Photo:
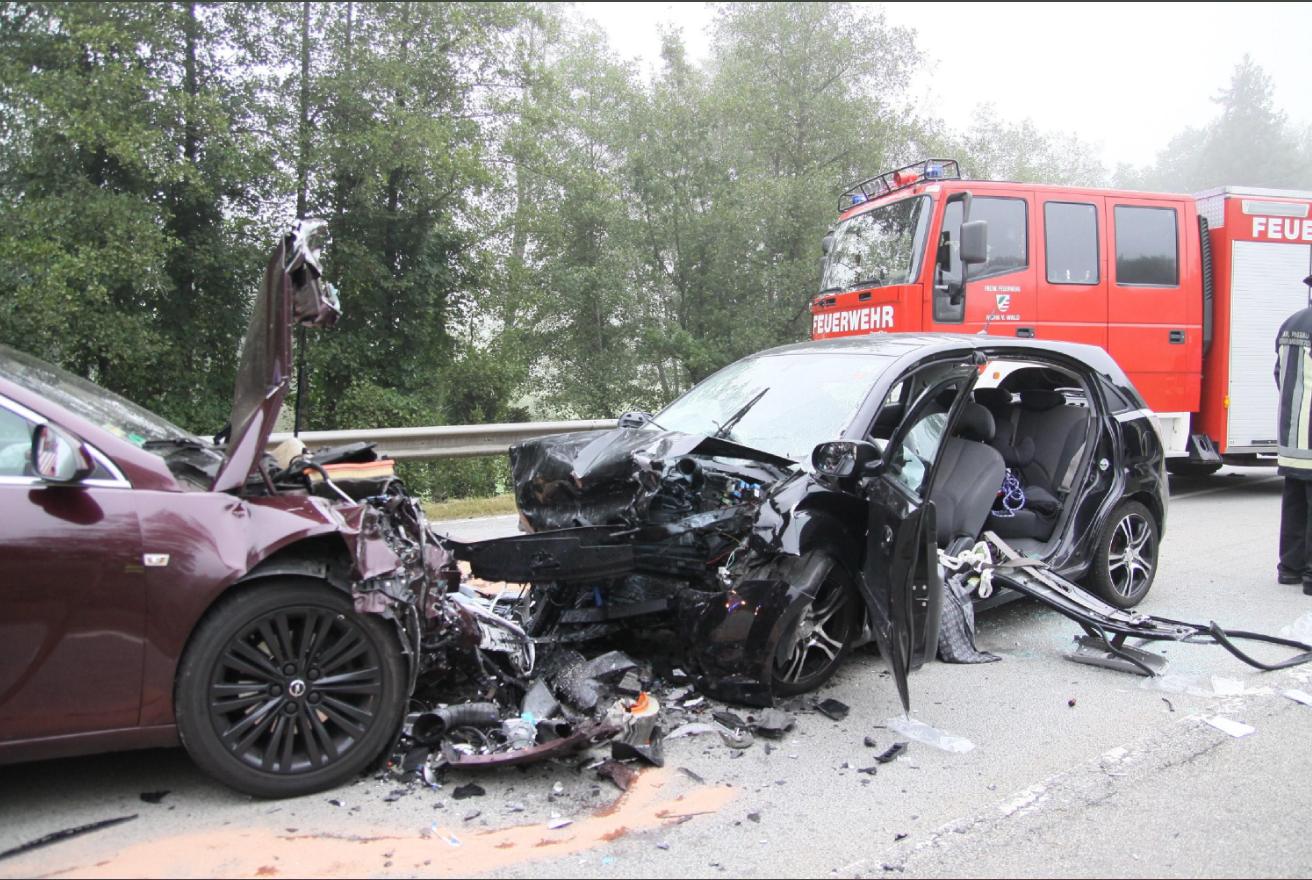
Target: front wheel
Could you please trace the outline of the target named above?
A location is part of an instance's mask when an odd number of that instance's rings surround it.
[[[1159,530],[1154,516],[1144,505],[1136,501],[1124,501],[1113,513],[1099,539],[1088,581],[1089,585],[1102,599],[1119,608],[1130,608],[1142,601],[1149,591],[1155,576],[1159,551]]]
[[[350,597],[337,589],[311,580],[290,579],[261,582],[222,601],[198,626],[180,664],[175,690],[175,713],[181,740],[197,765],[233,789],[260,797],[279,798],[303,795],[340,785],[364,770],[386,748],[398,730],[407,697],[405,667],[396,634],[381,616],[355,612]]]
[[[773,689],[776,694],[790,696],[812,691],[824,684],[837,670],[845,658],[858,631],[861,607],[855,584],[846,569],[828,554],[817,554],[824,569],[815,596],[804,608],[785,637],[791,641],[791,647],[782,660],[777,653],[773,665]]]

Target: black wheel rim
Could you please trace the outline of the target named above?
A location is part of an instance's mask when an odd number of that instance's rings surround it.
[[[376,723],[383,699],[383,672],[377,648],[357,620],[333,610],[316,607],[295,607],[271,612],[249,623],[222,649],[209,686],[209,711],[213,727],[225,747],[240,761],[258,770],[277,775],[292,775],[321,769],[337,761],[358,745]]]
[[[838,659],[845,645],[849,626],[848,616],[849,595],[842,582],[831,575],[824,580],[815,598],[799,617],[796,627],[794,647],[783,662],[776,659],[775,674],[777,680],[794,685],[802,685],[827,671]]]
[[[1120,520],[1114,529],[1108,552],[1108,574],[1113,587],[1119,595],[1129,598],[1142,592],[1151,580],[1155,563],[1155,544],[1151,527],[1146,518],[1138,513],[1131,513]]]

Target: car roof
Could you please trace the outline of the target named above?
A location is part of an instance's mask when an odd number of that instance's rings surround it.
[[[874,333],[869,335],[852,336],[790,344],[758,352],[754,357],[801,354],[865,354],[894,359],[919,356],[931,356],[936,353],[965,350],[978,350],[990,354],[1004,354],[1021,357],[1050,353],[1081,361],[1101,373],[1118,377],[1123,376],[1120,369],[1106,351],[1097,346],[1052,340],[1030,339],[976,334],[929,333]]]

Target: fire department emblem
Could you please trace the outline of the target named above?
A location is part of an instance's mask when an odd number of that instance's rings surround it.
[[[1011,294],[996,294],[995,297],[997,310],[1004,313],[1008,311],[1010,304]]]

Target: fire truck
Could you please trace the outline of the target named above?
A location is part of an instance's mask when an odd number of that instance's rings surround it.
[[[927,159],[856,183],[839,198],[839,220],[822,241],[821,295],[812,301],[813,340],[879,332],[931,331],[1055,339],[1100,345],[1117,360],[1159,418],[1170,471],[1196,475],[1214,472],[1225,462],[1244,465],[1274,460],[1278,399],[1273,377],[1276,331],[1287,316],[1308,305],[1312,274],[1312,193],[1232,186],[1186,195],[964,179],[955,159]]]

